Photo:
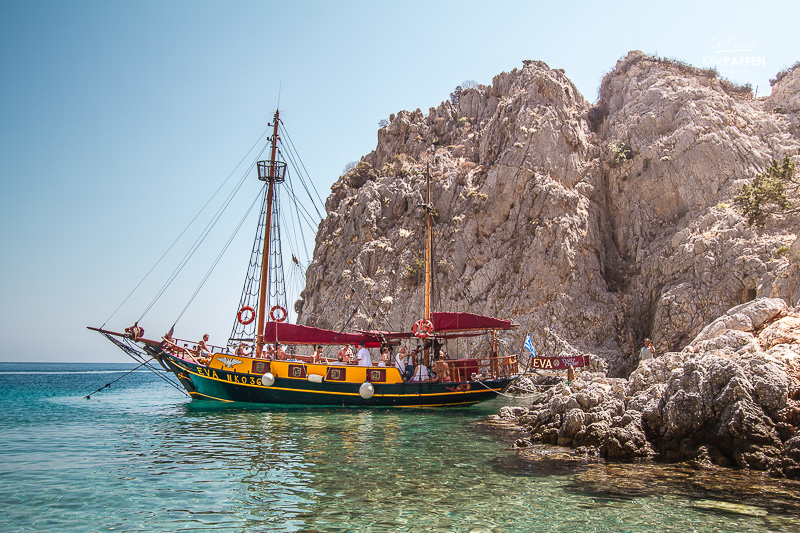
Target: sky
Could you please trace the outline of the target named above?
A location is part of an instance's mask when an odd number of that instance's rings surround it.
[[[701,67],[717,66],[721,76],[757,87],[759,97],[769,94],[769,78],[800,60],[800,36],[794,27],[800,15],[798,2],[653,2],[417,1],[350,1],[58,0],[0,0],[0,279],[0,361],[126,362],[127,358],[87,325],[120,330],[140,317],[175,264],[164,261],[119,310],[115,311],[222,183],[233,183],[245,174],[236,166],[266,129],[277,107],[307,172],[323,200],[347,165],[376,148],[378,123],[395,112],[436,107],[465,79],[489,85],[495,75],[521,67],[524,60],[542,60],[552,68],[562,68],[589,102],[595,102],[601,79],[630,49],[676,59]],[[180,313],[229,234],[209,238],[209,248],[197,251],[198,268],[186,267],[187,281],[176,281],[141,321],[149,337],[159,338],[180,315],[175,336],[195,340],[208,331],[212,343],[224,344],[233,322],[255,230],[246,224],[185,314]],[[262,185],[252,175],[232,204],[234,227]],[[313,233],[297,238],[298,253],[313,252]]]

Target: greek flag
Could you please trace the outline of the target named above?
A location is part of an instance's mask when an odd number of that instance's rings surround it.
[[[536,357],[536,353],[532,343],[532,341],[529,333],[527,334],[526,335],[526,339],[524,344],[524,348],[529,351],[531,357]]]

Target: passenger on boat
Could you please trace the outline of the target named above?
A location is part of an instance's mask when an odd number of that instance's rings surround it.
[[[438,382],[445,382],[450,381],[448,368],[446,363],[444,363],[441,359],[435,363],[432,369],[432,380]]]
[[[405,360],[405,374],[404,376],[407,381],[411,379],[414,374],[415,366],[415,362],[417,358],[418,348],[409,353]]]
[[[207,343],[209,339],[209,334],[204,334],[203,338],[198,344],[198,354],[202,357],[210,355],[210,351]]]
[[[285,352],[282,348],[280,344],[276,342],[275,345],[274,351],[276,360],[286,360],[287,356]]]
[[[359,342],[358,345],[359,348],[356,357],[359,366],[366,366],[368,367],[372,365],[372,362],[370,353],[365,346],[365,342]]]
[[[211,358],[211,353],[207,343],[209,339],[209,334],[204,334],[203,338],[198,344],[197,352],[198,356],[197,362],[204,364],[208,364]]]
[[[395,366],[400,372],[401,376],[405,376],[405,368],[407,356],[407,350],[405,346],[401,345],[398,353],[395,357]]]
[[[250,350],[248,346],[243,342],[240,342],[235,351],[235,355],[240,356],[247,356],[250,354]]]
[[[188,358],[193,361],[196,362],[190,351],[186,348],[179,346],[177,342],[175,342],[170,332],[168,332],[163,338],[161,348],[177,356],[184,358]]]
[[[381,348],[380,358],[377,366],[382,367],[386,367],[390,360],[390,355],[388,345]]]
[[[351,351],[349,346],[343,346],[337,354],[337,361],[341,362],[348,363],[352,355],[352,351]]]
[[[317,345],[311,357],[311,363],[317,364],[323,362],[322,351],[323,353],[323,346],[321,345]]]
[[[444,343],[437,339],[433,339],[433,360],[436,361],[443,357]]]
[[[409,381],[412,382],[418,382],[429,381],[431,377],[427,367],[422,363],[421,359],[418,359],[412,376]]]
[[[129,327],[125,328],[125,336],[132,339],[137,340],[141,339],[144,334],[144,328],[138,325],[138,320],[134,325]]]

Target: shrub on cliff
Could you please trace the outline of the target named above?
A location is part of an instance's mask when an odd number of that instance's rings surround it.
[[[797,192],[800,185],[796,178],[796,164],[787,154],[781,163],[774,159],[767,171],[756,176],[751,184],[747,184],[742,187],[735,198],[735,203],[742,211],[748,220],[748,225],[753,226],[763,227],[768,217],[777,213],[797,212],[798,208],[790,199],[789,195]]]
[[[364,161],[360,161],[347,177],[346,183],[350,187],[356,189],[360,188],[365,183],[369,180],[374,181],[377,177],[377,173],[370,164]]]

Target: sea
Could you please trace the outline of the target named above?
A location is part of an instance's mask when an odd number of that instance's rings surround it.
[[[525,398],[501,398],[473,406],[436,409],[374,409],[285,407],[193,401],[163,379],[170,375],[141,369],[131,372],[133,364],[0,363],[0,531],[139,532],[398,532],[800,532],[800,483],[734,470],[699,470],[649,461],[626,464],[572,458],[557,447],[516,450],[510,444],[522,435],[489,419],[504,405],[525,405]]]

